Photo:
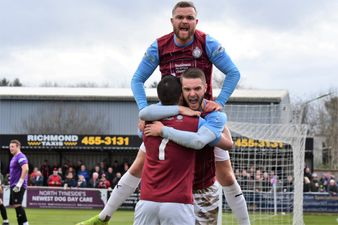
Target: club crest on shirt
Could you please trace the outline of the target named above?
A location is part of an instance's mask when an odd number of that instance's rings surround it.
[[[196,57],[196,59],[201,57],[202,53],[201,49],[196,46],[194,50],[193,48],[192,54],[195,59]]]
[[[176,118],[178,120],[183,120],[183,116],[181,115],[177,115]]]

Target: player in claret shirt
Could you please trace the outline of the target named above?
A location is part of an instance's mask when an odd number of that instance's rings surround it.
[[[193,205],[193,194],[192,196],[195,162],[195,150],[184,147],[173,142],[165,138],[144,135],[143,138],[146,151],[146,156],[142,176],[140,201],[136,204],[134,225],[144,225],[142,224],[155,225],[159,224],[168,225],[194,225],[195,221]],[[181,95],[181,85],[179,80],[173,76],[166,76],[160,82],[157,89],[159,98],[162,105],[178,105]],[[167,126],[182,130],[196,132],[204,121],[203,118],[180,115],[175,115],[160,121]]]

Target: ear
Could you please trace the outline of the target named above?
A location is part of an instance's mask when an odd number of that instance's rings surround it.
[[[199,20],[197,18],[196,21],[196,26],[198,24]]]
[[[173,18],[170,18],[170,21],[173,26]]]

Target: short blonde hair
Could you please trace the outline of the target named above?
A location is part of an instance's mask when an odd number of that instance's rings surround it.
[[[195,11],[197,16],[197,11],[195,6],[193,2],[189,1],[181,1],[177,3],[172,10],[172,15],[174,15],[176,9],[179,8],[183,8],[192,7]]]

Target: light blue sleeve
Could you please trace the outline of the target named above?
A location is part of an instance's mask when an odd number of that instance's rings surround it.
[[[220,140],[222,132],[223,132],[224,128],[225,125],[227,121],[227,117],[225,113],[223,112],[217,111],[213,111],[205,116],[204,118],[206,122],[203,126],[204,126],[214,133],[215,137],[215,139],[210,143],[209,144],[213,146],[214,145]]]
[[[140,110],[146,106],[147,106],[147,100],[144,88],[144,84],[146,81],[152,74],[157,67],[159,63],[158,49],[157,42],[156,40],[147,50],[135,73],[134,73],[133,77],[131,81],[131,88],[139,110]]]
[[[171,127],[164,126],[162,129],[162,137],[166,138],[173,141],[178,144],[194,149],[200,149],[204,147],[204,146],[208,144],[212,146],[216,145],[219,141],[225,125],[227,121],[227,117],[225,113],[217,111],[213,111],[206,116],[203,121],[199,121],[199,128],[197,132],[193,132],[178,130]]]
[[[166,138],[180,145],[197,150],[201,149],[206,145],[215,139],[216,137],[212,131],[203,125],[204,121],[199,121],[199,125],[201,125],[197,132],[184,131],[175,129],[175,128],[164,126],[162,129],[162,137]],[[200,120],[204,120],[201,117]]]
[[[139,117],[141,120],[148,121],[153,121],[158,120],[169,117],[179,114],[179,106],[177,105],[162,105],[159,103],[157,104],[153,104],[145,107],[139,111]]]
[[[221,91],[219,95],[215,101],[224,107],[225,104],[235,89],[240,79],[240,73],[239,71],[220,43],[215,39],[208,35],[206,37],[206,49],[209,59],[225,76],[224,82]]]

